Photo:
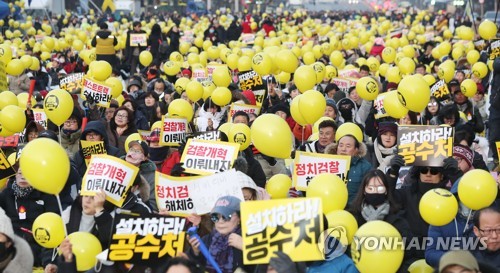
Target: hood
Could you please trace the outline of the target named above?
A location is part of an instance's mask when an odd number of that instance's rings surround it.
[[[337,151],[338,143],[332,143],[325,147],[325,154],[332,154],[336,155],[337,153]],[[367,147],[365,143],[361,142],[360,141],[360,146],[358,150],[358,152],[356,156],[362,158],[360,157],[364,157],[367,153]]]
[[[3,272],[6,273],[23,273],[32,272],[34,260],[31,249],[29,245],[25,240],[20,237],[16,235],[12,240],[15,248],[16,248],[16,253],[15,255]]]
[[[103,136],[104,143],[107,148],[109,143],[108,137],[106,132],[106,128],[105,124],[101,121],[92,121],[88,123],[87,124],[84,130],[81,135],[80,140],[86,140],[86,135],[90,132],[92,131],[97,133]]]
[[[101,30],[97,32],[96,35],[102,39],[106,39],[111,36],[112,38],[111,32],[108,30]]]

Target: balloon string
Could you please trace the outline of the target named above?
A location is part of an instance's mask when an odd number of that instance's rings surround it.
[[[466,233],[465,232],[469,224],[470,219],[472,212],[472,210],[469,210],[469,212],[466,223],[464,229],[462,233]]]
[[[305,144],[304,143],[304,138],[305,130],[305,126],[302,126],[302,138],[301,145]]]
[[[61,216],[62,216],[63,212],[62,206],[59,194],[55,195],[57,200]],[[66,223],[65,225],[63,220],[63,225],[65,237],[69,236],[68,235],[67,229],[66,227]]]
[[[60,146],[61,144],[62,146],[61,138],[62,140],[61,133],[62,133],[61,130],[61,126],[62,125],[58,126],[59,132],[58,138]]]

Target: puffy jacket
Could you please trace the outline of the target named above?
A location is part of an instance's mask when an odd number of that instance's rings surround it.
[[[109,30],[101,30],[96,33],[96,34],[91,43],[96,49],[96,55],[115,55],[116,53],[114,46],[116,46],[117,42],[117,38],[113,36]]]
[[[61,134],[61,145],[66,151],[70,159],[73,159],[75,155],[78,151],[80,148],[80,138],[82,133],[80,129],[78,131],[68,135],[64,133]]]

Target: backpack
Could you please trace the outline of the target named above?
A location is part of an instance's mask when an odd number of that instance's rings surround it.
[[[161,54],[166,54],[168,50],[169,46],[167,41],[163,41],[160,39],[159,38],[159,43],[158,52]]]

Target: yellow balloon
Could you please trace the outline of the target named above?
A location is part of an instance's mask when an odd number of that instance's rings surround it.
[[[277,53],[274,59],[274,64],[282,71],[284,71],[288,73],[294,73],[297,68],[298,70],[299,62],[299,61],[297,57],[291,50],[285,49],[278,52]]]
[[[71,116],[74,107],[74,103],[72,97],[66,90],[60,89],[55,89],[57,90],[50,91],[47,95],[44,100],[44,111],[48,119],[58,126],[60,126]]]
[[[481,79],[485,77],[486,76],[488,72],[488,68],[486,64],[482,62],[476,62],[472,67],[472,73],[477,77]]]
[[[436,81],[435,77],[434,76],[430,74],[427,74],[423,76],[424,80],[428,83],[429,86],[433,85]]]
[[[298,103],[298,109],[300,113],[303,118],[308,124],[312,124],[316,122],[319,118],[323,116],[326,108],[326,100],[323,94],[318,91],[314,90],[309,90],[298,96],[295,98],[299,98]]]
[[[458,211],[458,203],[456,199],[452,193],[445,189],[438,188],[436,189],[430,190],[423,195],[420,201],[419,206],[419,210],[422,217],[425,221],[431,225],[437,226],[441,226],[445,225],[449,223],[455,218]]]
[[[232,94],[230,90],[226,87],[223,87],[219,86],[212,92],[211,97],[212,101],[217,105],[222,107],[230,103],[232,98]]]
[[[451,60],[450,62],[446,61],[439,65],[438,70],[438,76],[440,79],[444,79],[447,83],[451,81],[453,79],[455,72],[455,66],[453,62]]]
[[[181,94],[186,91],[187,84],[190,82],[190,79],[183,77],[176,79],[176,81],[174,87],[177,93],[180,94]]]
[[[307,51],[309,52],[305,52],[302,59],[303,59],[304,64],[309,65],[313,64],[316,60],[316,59],[313,52]]]
[[[308,124],[304,117],[302,115],[299,108],[299,104],[301,97],[301,95],[297,95],[292,101],[290,105],[290,112],[293,118],[299,125],[304,126]]]
[[[316,62],[311,65],[315,72],[316,76],[316,84],[320,84],[325,78],[326,73],[326,69],[325,65],[321,62]]]
[[[201,99],[203,95],[204,92],[203,85],[199,82],[195,80],[191,80],[186,86],[186,93],[188,97],[191,101],[195,102]]]
[[[401,80],[402,79],[400,69],[396,66],[392,67],[389,67],[386,74],[386,79],[390,82],[398,84]]]
[[[471,79],[466,79],[462,81],[461,86],[461,91],[464,95],[468,97],[472,97],[476,94],[477,90],[477,84]]]
[[[377,58],[373,57],[369,57],[366,62],[366,64],[369,68],[371,72],[377,72],[379,70],[380,64],[379,60]]]
[[[58,142],[48,138],[38,138],[28,143],[23,150],[20,157],[20,167],[23,175],[32,187],[40,191],[45,193],[57,195],[64,187],[68,178],[70,169],[70,163],[69,158],[66,152]],[[50,184],[46,182],[50,180]]]
[[[417,112],[421,112],[426,108],[430,98],[431,93],[430,88],[426,81],[421,76],[415,75],[410,75],[402,79],[398,86],[398,96],[399,100],[403,106],[412,111]]]
[[[270,194],[272,200],[273,199],[283,199],[288,197],[288,193],[290,188],[292,187],[292,181],[290,177],[284,174],[277,174],[272,176],[266,184],[265,188],[268,193]]]
[[[231,74],[229,70],[228,70],[226,66],[217,66],[213,71],[212,76],[212,80],[215,85],[219,87],[227,87],[230,85],[231,81]],[[244,70],[239,70],[242,71],[246,71]],[[240,61],[242,57],[241,56]]]
[[[298,67],[294,74],[294,82],[301,93],[304,93],[305,91],[313,89],[316,83],[316,72],[311,66],[305,65]]]
[[[330,79],[337,77],[338,73],[337,68],[331,65],[327,65],[326,67],[326,71],[325,76],[328,80],[332,80]]]
[[[358,224],[354,216],[349,212],[345,210],[336,210],[329,212],[326,216],[328,223],[328,228],[333,228],[341,226],[345,229],[346,233],[347,244],[351,244],[353,240],[355,234],[358,229]]]
[[[72,44],[72,47],[77,51],[81,51],[84,47],[84,43],[80,40],[74,40]]]
[[[86,271],[94,267],[96,262],[96,256],[102,252],[102,247],[100,241],[92,234],[88,232],[82,232],[78,231],[68,235],[69,240],[72,245],[72,251],[76,258],[76,266],[78,271]]]
[[[416,64],[415,63],[412,58],[407,57],[403,57],[398,63],[398,66],[402,74],[412,74],[414,73]]]
[[[377,273],[381,272],[388,273],[395,273],[401,265],[404,255],[404,245],[402,237],[398,230],[390,224],[384,221],[378,220],[374,220],[363,224],[357,231],[354,236],[353,242],[351,245],[351,255],[356,267],[360,272],[367,273]],[[383,242],[389,242],[389,246],[385,248]],[[388,261],[383,263],[379,261]],[[377,266],[372,265],[377,264]]]
[[[237,67],[239,71],[243,71],[242,72],[251,70],[252,66],[252,59],[248,56],[242,56],[238,58],[238,63]]]
[[[396,50],[391,47],[385,47],[382,52],[382,58],[385,63],[393,63],[396,57]]]
[[[28,100],[29,96],[29,94],[25,92],[24,92],[17,95],[18,105],[20,107],[23,109],[26,109],[27,107]],[[32,97],[31,98],[31,105],[35,105],[36,104],[36,100]]]
[[[128,153],[129,149],[129,143],[133,141],[141,141],[142,139],[141,135],[138,133],[134,133],[132,134],[131,134],[126,138],[124,146],[126,152]]]
[[[248,148],[251,143],[250,130],[250,129],[246,124],[240,123],[236,123],[238,124],[233,124],[230,128],[228,134],[228,138],[229,142],[234,143],[240,144],[240,146],[239,150],[242,151]]]
[[[12,58],[12,50],[10,46],[10,45],[5,44],[1,44],[0,47],[0,61],[6,64],[10,62]]]
[[[23,109],[16,105],[6,105],[0,113],[0,123],[2,124],[3,128],[9,131],[14,133],[23,131],[26,124],[26,117]]]
[[[115,77],[108,77],[110,78],[106,79],[105,83],[111,86],[111,92],[112,98],[116,98],[122,94],[123,89],[123,85],[121,80]]]
[[[99,81],[104,81],[108,78],[109,78],[112,72],[112,68],[110,64],[106,61],[94,61],[91,66],[92,74],[93,78]]]
[[[18,76],[22,74],[24,71],[24,65],[22,61],[18,59],[11,59],[13,60],[9,61],[5,69],[5,72],[10,75],[14,76]]]
[[[25,69],[27,69],[32,65],[33,61],[32,57],[29,55],[25,55],[20,58],[20,59],[23,64]]]
[[[163,67],[164,72],[168,75],[170,76],[174,76],[178,74],[180,71],[180,67],[176,62],[172,61],[166,61]]]
[[[252,69],[260,75],[262,76],[270,74],[272,69],[272,60],[270,56],[266,53],[265,52],[262,52],[255,54],[252,59]]]
[[[341,52],[337,50],[335,51],[333,51],[330,55],[330,60],[331,64],[335,66],[336,67],[341,68],[341,67],[344,62],[345,61],[343,56]]]
[[[142,51],[139,56],[139,60],[142,65],[146,67],[150,65],[153,60],[153,57],[150,51],[144,50],[146,51]]]
[[[335,141],[338,142],[343,136],[350,135],[354,136],[358,142],[363,142],[363,133],[360,127],[354,123],[350,122],[346,122],[339,126],[336,132],[335,137]]]
[[[462,203],[469,208],[473,210],[478,210],[487,207],[492,204],[495,200],[498,191],[498,187],[495,180],[490,173],[481,169],[476,169],[467,172],[460,180],[458,186],[458,192],[459,198]]]
[[[480,53],[476,50],[472,50],[467,53],[466,58],[469,64],[473,65],[478,61],[480,57]]]
[[[47,212],[38,216],[33,223],[32,228],[33,236],[36,242],[41,246],[45,248],[54,248],[58,247],[65,237],[64,227],[64,223],[60,215],[52,212]]]
[[[276,80],[281,84],[285,84],[289,82],[291,78],[291,74],[283,71],[276,75]]]
[[[421,259],[412,263],[408,268],[408,272],[411,273],[433,273],[434,271],[434,270],[431,266],[426,263],[425,259]]]
[[[408,113],[409,110],[402,105],[398,98],[398,94],[396,90],[392,90],[394,91],[388,91],[388,92],[384,94],[383,105],[388,115],[394,118],[399,119],[405,117]]]
[[[452,51],[452,58],[455,60],[459,60],[465,53],[464,49],[461,47],[455,47]]]
[[[192,119],[194,114],[193,109],[193,108],[189,102],[183,99],[176,99],[170,103],[168,107],[168,112],[170,116],[175,117],[173,116],[178,116],[186,118],[189,123]]]
[[[285,159],[290,157],[292,149],[292,133],[288,125],[285,120],[278,116],[273,114],[263,114],[255,119],[251,127],[251,138],[254,145],[262,154],[273,157]]]
[[[322,198],[323,214],[327,214],[335,210],[340,210],[344,209],[347,203],[348,193],[346,185],[338,175],[328,173],[324,173],[316,176],[312,179],[308,185],[306,193],[308,197],[317,197]]]
[[[0,110],[1,110],[7,106],[10,105],[14,105],[18,106],[18,99],[14,93],[10,91],[2,91],[4,92],[0,92]]]
[[[363,77],[358,80],[356,84],[356,90],[358,93],[359,97],[360,97],[365,100],[371,101],[375,99],[378,96],[379,92],[379,88],[378,84],[373,78],[369,77]]]
[[[497,26],[494,22],[487,20],[485,20],[480,24],[478,28],[478,32],[482,39],[486,40],[490,40],[496,37],[498,30]]]
[[[226,63],[227,63],[228,67],[232,70],[234,70],[238,68],[238,62],[240,57],[236,54],[232,53],[228,55]]]

